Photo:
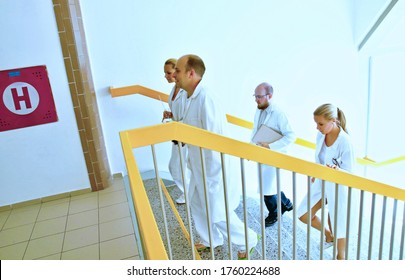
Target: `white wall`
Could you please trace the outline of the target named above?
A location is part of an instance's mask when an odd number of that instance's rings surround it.
[[[370,62],[370,81],[369,85],[370,89],[370,122],[368,134],[367,153],[368,157],[378,162],[390,160],[401,156],[405,156],[405,145],[403,140],[405,136],[403,129],[399,129],[399,125],[405,99],[404,94],[403,75],[405,68],[405,1],[398,1],[385,19],[374,33],[360,53],[363,68],[366,72]],[[396,186],[405,188],[405,175],[403,171],[405,166],[405,161],[395,163],[377,168],[373,167],[369,167],[365,169],[366,176],[372,179]]]
[[[366,102],[367,95],[362,76],[358,74],[357,42],[387,4],[388,0],[370,1],[348,1],[295,0],[229,1],[221,0],[213,2],[174,0],[163,1],[117,0],[81,1],[96,91],[112,173],[126,172],[118,135],[121,130],[160,123],[162,107],[159,102],[139,96],[131,96],[111,99],[108,87],[139,84],[168,93],[171,87],[163,77],[163,63],[167,58],[195,52],[206,61],[207,71],[204,80],[222,102],[225,112],[249,120],[253,119],[255,105],[251,96],[256,85],[264,80],[273,83],[275,90],[275,99],[287,112],[299,137],[313,141],[316,133],[312,118],[312,110],[323,102],[334,102],[346,112],[358,156],[364,156]],[[0,0],[0,70],[37,65],[47,65],[59,118],[59,122],[0,133],[0,206],[41,197],[90,187],[81,148],[67,83],[51,1]],[[170,154],[169,145],[163,144],[156,147],[160,157],[159,170],[166,171]],[[147,148],[135,152],[141,159],[140,171],[147,171],[153,168]],[[248,131],[229,125],[234,138],[245,140],[251,135]],[[312,160],[312,153],[294,146],[291,153]]]
[[[120,130],[161,123],[161,103],[138,96],[130,96],[111,99],[107,88],[139,84],[168,93],[171,87],[163,77],[163,62],[170,57],[179,57],[184,54],[193,53],[202,57],[206,64],[207,69],[204,81],[222,103],[224,112],[252,121],[255,109],[255,104],[252,95],[257,84],[264,81],[272,83],[275,90],[274,99],[285,109],[299,137],[314,141],[316,133],[312,112],[318,105],[328,102],[336,103],[347,115],[349,126],[360,151],[364,143],[365,103],[366,94],[358,90],[358,65],[356,49],[353,43],[352,22],[353,13],[347,1],[292,0],[284,1],[267,0],[257,1],[229,1],[221,0],[213,2],[176,0],[162,1],[103,0],[96,2],[81,0],[81,4],[95,84],[112,172],[126,172],[118,135]],[[142,151],[140,168],[143,172],[152,168],[151,162]],[[160,163],[160,170],[166,170],[170,151],[167,146],[160,152],[165,154]],[[247,140],[250,133],[237,133],[238,129],[231,127],[235,138]]]
[[[72,191],[90,187],[74,114],[73,107],[69,91],[57,29],[53,11],[53,5],[51,0],[44,1],[0,0],[0,66],[1,70],[40,65],[46,64],[58,116],[58,122],[3,132],[0,132],[0,206]]]
[[[356,43],[356,46],[358,46],[378,19],[381,15],[385,9],[390,3],[393,0],[355,0],[354,2],[353,0],[354,22],[353,28],[354,32],[354,39]]]

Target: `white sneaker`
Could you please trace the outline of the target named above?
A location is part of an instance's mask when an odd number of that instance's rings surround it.
[[[183,193],[179,198],[176,199],[176,203],[179,204],[185,204],[185,198]]]

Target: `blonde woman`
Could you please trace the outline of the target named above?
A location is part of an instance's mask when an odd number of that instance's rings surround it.
[[[163,111],[163,119],[172,119],[173,121],[177,121],[182,122],[185,110],[186,103],[187,97],[187,93],[176,84],[174,76],[177,60],[173,58],[166,60],[164,67],[164,71],[166,80],[170,83],[175,83],[171,92],[169,96],[168,104],[171,111]],[[178,142],[173,140],[171,157],[169,163],[169,170],[173,179],[175,183],[182,193],[179,198],[176,199],[176,203],[181,204],[185,204],[184,190],[184,186],[182,178],[182,173],[180,164],[179,151],[177,146]],[[190,170],[186,167],[187,151],[187,145],[182,146],[184,162],[185,174],[184,182],[187,186],[189,180],[190,174],[189,176]]]
[[[316,109],[313,114],[316,125],[319,132],[317,136],[315,158],[316,162],[327,166],[334,169],[341,169],[351,173],[354,165],[354,153],[350,137],[347,132],[346,127],[346,119],[342,110],[331,104],[323,104]],[[348,201],[347,194],[347,187],[340,185],[338,187],[338,208],[337,227],[336,232],[333,232],[333,226],[335,222],[335,206],[336,202],[335,191],[335,183],[325,181],[325,202],[327,205],[329,213],[328,221],[328,225],[325,229],[326,242],[331,243],[337,237],[337,254],[336,259],[345,259],[347,205]],[[319,230],[322,228],[320,218],[315,214],[321,209],[322,187],[322,180],[314,178],[312,178],[311,195],[311,218],[308,217],[308,195],[305,196],[300,205],[297,212],[300,220],[305,223],[311,222],[311,226]]]

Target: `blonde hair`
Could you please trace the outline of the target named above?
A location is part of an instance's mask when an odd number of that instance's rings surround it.
[[[171,58],[167,60],[166,61],[164,64],[165,65],[171,65],[173,69],[174,68],[175,68],[177,61],[177,59],[173,58]]]
[[[348,133],[346,126],[346,118],[342,110],[341,110],[337,107],[333,105],[328,103],[329,104],[324,104],[320,106],[313,112],[314,116],[321,116],[325,118],[325,119],[329,121],[335,119],[338,125],[347,133]]]

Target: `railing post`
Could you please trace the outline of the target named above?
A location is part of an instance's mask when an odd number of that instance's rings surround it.
[[[260,203],[260,217],[261,221],[260,221],[262,236],[262,253],[263,259],[266,259],[266,249],[265,244],[266,244],[265,240],[266,235],[264,221],[264,202],[262,173],[262,164],[260,163],[258,163],[258,171],[259,183]]]
[[[364,206],[364,192],[362,189],[360,192],[360,203],[359,208],[360,206],[359,213],[359,220],[358,235],[358,239],[357,256],[357,260],[360,260],[361,256],[362,235],[363,214]]]
[[[169,254],[169,258],[171,259],[173,258],[172,254],[170,238],[167,224],[167,220],[165,208],[161,186],[159,173],[157,163],[155,149],[153,143],[151,146],[155,171],[156,181],[158,186],[158,190],[163,219],[167,243],[168,245]]]
[[[187,169],[184,167],[187,166],[187,162],[185,165],[184,162],[183,150],[181,142],[178,142],[178,147],[180,163],[181,173],[183,185],[185,201],[186,202],[185,207],[186,205],[186,216],[188,224],[190,240],[190,247],[192,255],[193,260],[197,259],[196,258],[196,254],[194,248],[194,237],[192,227],[190,204],[188,193],[189,191],[188,186],[190,182],[185,182],[185,173]]]
[[[395,234],[396,217],[397,207],[397,201],[398,200],[394,199],[393,211],[392,222],[391,235],[390,244],[389,259],[392,260],[393,258],[393,246]]]
[[[335,203],[334,223],[333,228],[334,236],[333,255],[333,259],[335,259],[337,255],[337,240],[338,242],[337,233],[338,235],[337,231],[338,213],[339,195],[339,186],[336,182],[335,184]]]
[[[400,248],[400,252],[399,259],[402,260],[404,259],[404,251],[405,235],[405,200],[403,203],[403,215],[402,228],[401,243]]]
[[[282,223],[282,217],[281,210],[282,212],[281,205],[281,200],[280,173],[280,169],[278,168],[276,168],[276,172],[277,192],[277,206],[278,226],[278,259],[281,260],[282,258],[282,233],[281,229]]]
[[[223,179],[224,195],[225,208],[226,218],[227,231],[228,239],[228,251],[229,259],[232,260],[232,244],[230,231],[229,218],[229,210],[228,197],[227,182],[225,166],[227,166],[223,163],[225,162],[224,155],[225,154],[221,153],[221,159],[222,175]],[[246,231],[246,224],[245,226],[245,233]]]
[[[214,247],[212,241],[212,233],[211,220],[210,209],[209,207],[210,205],[208,193],[206,181],[205,162],[203,150],[200,146],[200,153],[201,161],[203,182],[205,199],[206,207],[207,222],[208,226],[208,230],[210,245],[211,249],[210,251],[211,257],[213,260],[215,259],[214,254]]]
[[[308,206],[307,207],[308,218],[307,223],[307,260],[310,260],[310,256],[311,234],[312,215],[311,198],[311,177],[309,176],[307,176],[307,194],[308,192],[307,202]]]
[[[325,180],[322,180],[321,193],[321,223],[320,242],[320,260],[323,260],[323,256],[324,252],[323,253],[324,248],[325,224]]]
[[[349,251],[350,233],[350,226],[351,208],[352,189],[351,187],[348,187],[348,196],[347,215],[346,231],[346,235],[345,254],[345,259],[348,260],[349,258]]]
[[[244,160],[243,158],[240,158],[241,174],[242,191],[243,211],[245,226],[245,237],[246,247],[249,248],[248,245],[248,232],[247,219],[248,215],[247,212],[246,193],[246,181],[245,177]],[[247,256],[248,254],[248,259],[250,259],[250,254],[248,253]],[[247,249],[247,253],[248,251],[248,249]]]
[[[371,211],[370,226],[369,244],[368,257],[368,259],[371,260],[372,256],[373,238],[374,219],[375,211],[375,206],[376,194],[374,193],[373,192],[372,197]]]
[[[297,208],[296,204],[297,200],[296,193],[296,172],[293,172],[292,174],[293,188],[293,206],[294,204],[293,211],[293,260],[296,260],[297,248],[296,242],[297,238],[296,239],[297,231]]]
[[[381,221],[380,238],[379,255],[379,260],[382,260],[383,253],[383,249],[385,226],[386,207],[386,205],[387,197],[385,196],[384,195],[383,200],[382,218]]]

